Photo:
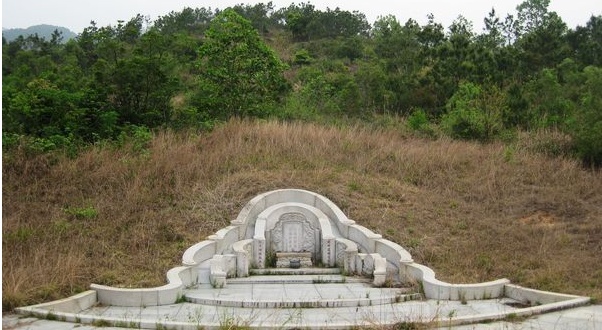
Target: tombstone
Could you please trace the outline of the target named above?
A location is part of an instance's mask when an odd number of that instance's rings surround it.
[[[276,260],[276,267],[281,268],[310,267],[312,266],[317,257],[320,237],[319,236],[319,230],[314,227],[303,214],[295,212],[291,212],[282,214],[270,234],[271,242],[271,251],[275,254]]]

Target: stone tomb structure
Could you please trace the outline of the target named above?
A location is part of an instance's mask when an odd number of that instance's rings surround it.
[[[184,263],[197,264],[207,247],[214,245],[219,248],[210,260],[209,278],[212,285],[223,288],[227,283],[227,278],[248,276],[252,269],[281,268],[310,268],[315,267],[338,268],[351,275],[360,275],[372,278],[375,286],[383,286],[387,278],[387,268],[389,268],[388,280],[397,282],[401,280],[399,270],[403,262],[412,262],[410,254],[400,246],[387,240],[350,220],[332,202],[321,196],[300,190],[281,190],[265,195],[261,195],[250,202],[229,227],[208,238],[216,244],[203,242],[189,249],[184,255]],[[386,255],[392,261],[387,263]]]
[[[405,249],[349,219],[334,203],[325,197],[309,191],[296,189],[281,189],[258,195],[247,203],[230,225],[184,251],[181,265],[167,272],[167,285],[154,288],[129,289],[92,284],[91,290],[70,298],[40,305],[18,308],[18,312],[82,323],[101,322],[118,326],[127,320],[127,327],[189,329],[223,327],[225,320],[218,315],[249,315],[243,326],[253,328],[305,327],[310,328],[351,328],[363,325],[397,324],[401,322],[443,322],[445,326],[499,319],[510,316],[525,316],[589,303],[589,298],[533,290],[514,285],[505,279],[473,284],[452,284],[437,280],[432,269],[415,262]],[[301,315],[291,324],[290,315]],[[378,312],[378,319],[365,317]],[[312,308],[305,318],[303,308]]]
[[[256,221],[253,237],[254,259],[252,264],[259,268],[266,268],[266,266],[275,266],[279,268],[308,268],[318,264],[328,267],[335,267],[335,238],[332,232],[332,226],[327,216],[317,208],[299,203],[281,203],[268,208],[259,215]],[[268,264],[275,261],[275,265]]]

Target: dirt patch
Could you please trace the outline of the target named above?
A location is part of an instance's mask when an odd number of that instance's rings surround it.
[[[519,218],[519,222],[525,225],[531,226],[539,228],[543,228],[552,229],[557,227],[559,223],[557,218],[553,215],[547,212],[543,211],[538,211],[530,215],[525,217]]]

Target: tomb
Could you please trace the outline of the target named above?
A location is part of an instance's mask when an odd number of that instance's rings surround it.
[[[528,315],[587,304],[590,298],[532,290],[513,285],[506,279],[474,284],[451,284],[436,279],[434,271],[423,265],[416,263],[403,247],[350,220],[332,201],[316,193],[297,189],[281,189],[258,195],[247,203],[231,224],[184,251],[181,265],[167,272],[167,285],[154,288],[120,288],[91,284],[91,290],[67,299],[39,305],[20,308],[16,311],[42,317],[58,317],[67,321],[91,324],[99,322],[116,326],[123,324],[140,328],[161,328],[196,329],[200,327],[219,328],[232,323],[232,319],[220,320],[215,317],[222,315],[237,317],[245,314],[248,318],[241,326],[253,328],[356,328],[360,326],[391,325],[403,322],[442,322],[446,326]],[[305,317],[302,310],[306,308],[314,308]],[[378,319],[371,318],[378,311]],[[122,313],[128,317],[114,317]],[[290,315],[301,315],[292,320]]]

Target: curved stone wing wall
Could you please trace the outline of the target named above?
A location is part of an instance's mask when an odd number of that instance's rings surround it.
[[[97,292],[98,301],[104,304],[119,306],[145,306],[171,304],[178,300],[184,287],[198,283],[199,277],[197,267],[202,263],[210,259],[215,271],[233,273],[237,276],[247,276],[249,267],[258,261],[258,253],[265,249],[265,243],[260,250],[254,237],[258,237],[255,226],[257,220],[262,213],[272,207],[275,212],[280,206],[298,209],[305,205],[305,210],[315,215],[321,227],[326,226],[325,220],[330,221],[342,237],[335,237],[330,229],[325,231],[328,241],[326,247],[333,250],[339,247],[345,251],[329,251],[325,258],[330,267],[335,260],[346,260],[344,265],[336,265],[347,270],[357,269],[357,254],[373,254],[379,265],[378,284],[383,282],[382,263],[389,263],[396,267],[399,273],[394,275],[402,279],[421,283],[426,299],[464,300],[498,298],[504,295],[504,287],[510,282],[505,279],[490,282],[473,284],[451,284],[437,280],[433,270],[425,266],[413,262],[411,255],[401,246],[388,240],[351,220],[328,198],[309,191],[297,189],[281,189],[258,195],[246,204],[232,224],[186,250],[182,259],[184,267],[178,267],[167,272],[168,284],[157,288],[139,289],[130,289],[116,288],[93,284],[92,288]],[[228,260],[236,257],[233,270],[212,259],[228,253]],[[262,218],[263,229],[267,225],[269,216]],[[260,265],[266,260],[259,260]]]

